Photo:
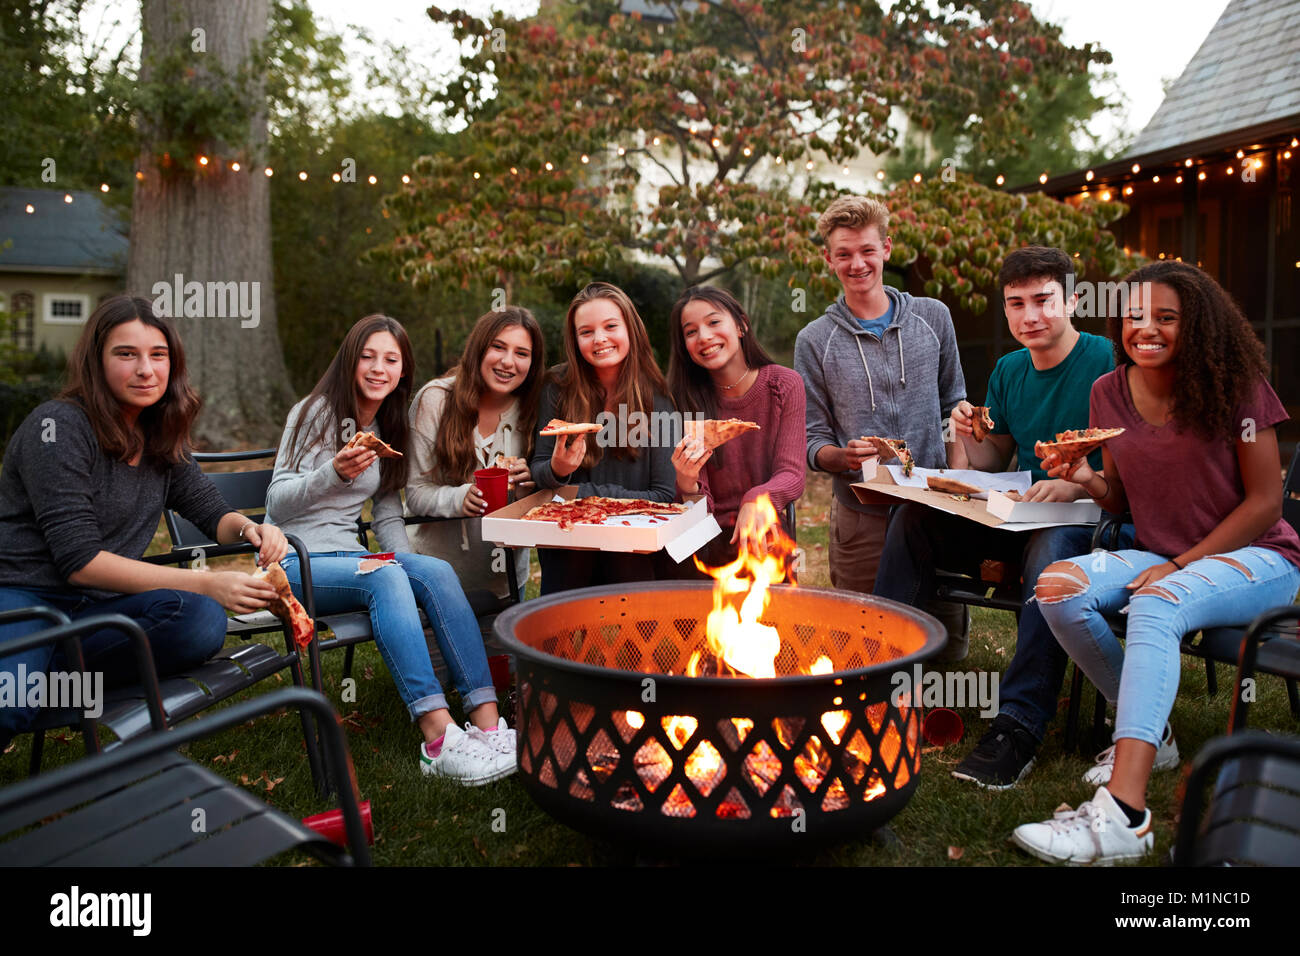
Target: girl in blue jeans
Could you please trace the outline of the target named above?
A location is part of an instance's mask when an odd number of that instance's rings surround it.
[[[1099,787],[1091,800],[1048,821],[1017,827],[1012,839],[1033,855],[1052,862],[1103,863],[1140,857],[1154,845],[1145,797],[1150,772],[1178,765],[1178,754],[1168,722],[1179,682],[1181,636],[1205,628],[1244,624],[1266,608],[1290,603],[1300,583],[1300,537],[1281,517],[1281,482],[1275,425],[1288,417],[1268,382],[1263,349],[1244,316],[1216,282],[1195,266],[1166,260],[1142,267],[1125,280],[1129,298],[1123,316],[1110,319],[1118,367],[1093,384],[1090,411],[1091,426],[1126,429],[1103,448],[1104,476],[1092,472],[1085,459],[1063,463],[1055,454],[1043,460],[1050,475],[1080,483],[1107,512],[1132,511],[1138,548],[1083,556],[1050,564],[1038,579],[1035,598],[1058,641],[1116,708],[1115,743],[1084,778]],[[1126,648],[1114,637],[1104,615],[1126,612]]]
[[[290,411],[267,496],[267,521],[303,539],[311,555],[312,584],[317,610],[325,614],[367,608],[375,640],[407,709],[424,736],[419,762],[424,773],[451,777],[466,785],[482,785],[515,772],[515,736],[498,713],[496,696],[477,622],[454,571],[440,558],[412,553],[406,534],[400,491],[408,479],[405,456],[382,457],[366,445],[346,446],[358,431],[370,432],[399,451],[408,445],[407,411],[414,371],[410,343],[402,326],[391,318],[374,314],[356,322],[313,392]],[[417,609],[425,612],[471,720],[463,730],[454,723],[431,662]],[[378,559],[358,548],[357,523],[366,500],[373,500],[373,527],[382,549],[395,554],[391,560]],[[294,589],[301,595],[301,572],[293,554],[283,563]]]

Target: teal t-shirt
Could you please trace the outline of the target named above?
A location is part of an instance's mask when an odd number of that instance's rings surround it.
[[[1067,358],[1054,367],[1041,371],[1034,369],[1028,349],[1023,348],[1001,357],[990,377],[986,401],[994,424],[993,433],[1011,435],[1017,447],[1019,469],[1032,471],[1034,481],[1048,478],[1034,452],[1035,442],[1052,440],[1059,431],[1089,428],[1090,394],[1093,381],[1114,369],[1113,345],[1110,339],[1082,332]],[[1087,459],[1094,470],[1103,468],[1099,449]]]
[[[882,316],[870,320],[858,318],[857,320],[860,326],[865,330],[873,334],[878,338],[882,336],[885,329],[891,324],[894,313],[894,307],[893,300],[891,299],[885,312]]]

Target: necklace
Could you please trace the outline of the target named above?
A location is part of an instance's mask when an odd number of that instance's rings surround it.
[[[719,384],[718,387],[724,390],[731,390],[737,387],[745,380],[752,370],[747,367],[741,378],[731,385],[725,385]]]

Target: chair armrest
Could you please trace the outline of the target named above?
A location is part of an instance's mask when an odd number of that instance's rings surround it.
[[[1132,521],[1131,515],[1127,513],[1119,516],[1103,510],[1093,533],[1091,550],[1105,550],[1112,551],[1117,549],[1119,542],[1119,538],[1123,525]]]
[[[1213,771],[1228,760],[1252,754],[1268,754],[1288,757],[1300,763],[1300,739],[1281,737],[1259,731],[1244,731],[1209,741],[1195,757],[1187,782],[1173,854],[1174,866],[1189,866],[1193,864],[1192,852],[1204,807],[1204,791]]]
[[[63,612],[45,605],[36,606],[0,611],[0,624],[33,618],[42,618],[49,621],[51,625],[61,625],[69,623],[69,618]]]
[[[161,705],[161,693],[148,639],[138,622],[119,614],[95,615],[22,636],[3,645],[6,656],[48,644],[63,642],[70,665],[84,673],[86,669],[79,639],[84,635],[105,628],[116,628],[126,634],[131,643],[138,670],[138,682],[144,691],[152,729],[156,732],[166,730],[167,724]],[[88,718],[89,724],[83,723],[83,732],[89,731],[93,734],[96,724],[93,718]],[[95,750],[99,746],[96,737]]]
[[[195,452],[191,454],[197,463],[223,463],[238,462],[268,458],[273,459],[278,456],[278,448],[265,448],[244,451],[230,452]]]
[[[1260,641],[1272,636],[1269,632],[1279,625],[1288,622],[1300,621],[1300,605],[1289,605],[1274,608],[1261,614],[1250,623],[1243,638],[1239,656],[1234,695],[1228,725],[1228,735],[1234,735],[1244,728],[1248,719],[1249,702],[1244,699],[1243,686],[1245,681],[1254,677]]]

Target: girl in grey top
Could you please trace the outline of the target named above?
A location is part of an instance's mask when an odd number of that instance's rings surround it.
[[[453,570],[444,560],[410,552],[400,495],[407,476],[405,456],[379,458],[368,446],[346,446],[358,430],[372,432],[400,452],[408,446],[407,412],[414,369],[409,341],[401,325],[387,316],[373,315],[356,322],[314,391],[290,411],[267,498],[267,520],[300,537],[310,551],[313,594],[318,612],[326,614],[368,609],[375,640],[405,705],[424,736],[419,752],[421,772],[451,777],[466,785],[482,785],[515,772],[515,735],[501,718],[477,622]],[[454,722],[431,663],[418,610],[424,610],[471,719],[463,731]],[[373,500],[373,527],[386,556],[378,557],[362,550],[355,530],[366,500]],[[293,588],[302,595],[301,572],[293,553],[283,562]]]

